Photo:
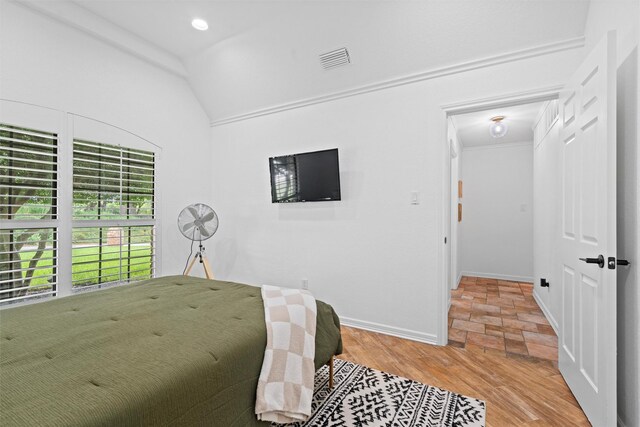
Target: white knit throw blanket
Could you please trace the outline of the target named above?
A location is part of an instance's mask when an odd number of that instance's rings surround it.
[[[317,311],[315,298],[307,291],[269,286],[262,286],[262,292],[267,332],[267,341],[262,368],[257,388],[255,412],[259,420],[284,424],[307,420],[311,414],[315,369],[314,363],[315,351],[316,316]]]

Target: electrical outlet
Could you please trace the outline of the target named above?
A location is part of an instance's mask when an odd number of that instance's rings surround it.
[[[302,279],[302,289],[307,290],[309,289],[308,280],[309,279]]]

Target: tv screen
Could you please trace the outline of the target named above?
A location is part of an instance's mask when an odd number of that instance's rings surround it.
[[[338,149],[330,149],[321,151],[274,157],[269,158],[271,183],[272,203],[278,203],[341,200],[339,170]]]

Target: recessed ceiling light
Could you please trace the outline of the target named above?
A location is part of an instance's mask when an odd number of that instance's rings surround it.
[[[192,20],[192,26],[196,29],[202,31],[204,31],[208,29],[208,24],[205,20],[197,18]]]

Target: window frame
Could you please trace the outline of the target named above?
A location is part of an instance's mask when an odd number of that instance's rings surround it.
[[[56,281],[57,285],[56,293],[46,298],[27,298],[21,301],[0,305],[0,310],[71,295],[80,291],[72,289],[72,237],[73,229],[79,227],[125,227],[133,225],[142,225],[153,226],[155,230],[153,242],[155,277],[162,275],[162,223],[160,210],[162,194],[161,176],[162,160],[162,151],[161,147],[131,132],[104,122],[73,113],[15,101],[0,100],[0,114],[3,122],[10,125],[54,133],[58,136],[57,193],[56,219],[34,220],[30,219],[1,221],[0,229],[5,230],[28,228],[54,228],[56,237],[55,248],[57,255]],[[73,143],[75,139],[85,139],[97,142],[154,152],[154,196],[153,207],[154,217],[150,219],[106,220],[73,220]],[[81,291],[88,292],[101,289],[100,287],[92,287]]]

